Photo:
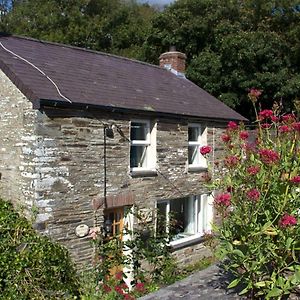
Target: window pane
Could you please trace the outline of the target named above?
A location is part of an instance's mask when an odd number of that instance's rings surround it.
[[[189,146],[188,149],[188,162],[190,165],[195,164],[199,164],[199,154],[200,156],[199,147],[197,146]]]
[[[133,140],[147,140],[147,135],[148,127],[146,123],[131,122],[131,132],[130,139]]]
[[[198,141],[199,139],[200,132],[200,128],[198,127],[189,127],[188,130],[188,141]]]
[[[175,239],[183,238],[184,237],[195,234],[195,218],[194,201],[191,197],[187,198],[177,199],[170,201],[170,218],[171,232],[175,235],[174,238]]]
[[[163,203],[157,203],[157,232],[161,234],[166,232],[167,226],[167,205],[169,205],[165,202],[161,202]]]
[[[146,167],[146,151],[147,147],[145,146],[131,146],[130,157],[130,166],[131,168],[136,167]]]

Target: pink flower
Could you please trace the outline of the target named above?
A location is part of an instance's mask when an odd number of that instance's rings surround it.
[[[231,195],[228,193],[223,193],[225,194],[220,194],[216,196],[215,200],[216,204],[221,205],[228,207],[231,203]]]
[[[287,114],[282,116],[282,121],[286,123],[294,122],[296,120],[296,116],[293,114]]]
[[[266,123],[262,123],[264,124],[261,124],[261,126],[263,129],[267,129],[271,128],[271,124]]]
[[[260,170],[260,166],[251,166],[247,168],[247,170],[248,174],[252,175],[256,175]]]
[[[268,110],[266,109],[259,112],[259,119],[262,120],[269,118],[271,118],[273,116],[273,112],[272,110]]]
[[[270,164],[277,163],[279,159],[279,155],[276,151],[269,149],[261,149],[259,152],[260,157],[262,161],[266,164]]]
[[[249,190],[246,194],[248,199],[255,201],[257,201],[260,197],[260,192],[256,189],[253,189]]]
[[[103,285],[103,290],[107,293],[109,293],[111,290],[111,288],[106,284]]]
[[[232,167],[236,166],[239,162],[239,158],[236,156],[228,156],[225,160],[225,165],[228,167]]]
[[[232,139],[231,138],[229,135],[225,134],[224,133],[221,137],[222,141],[227,143],[228,142]]]
[[[252,102],[256,102],[260,95],[261,95],[262,91],[254,88],[251,88],[248,94],[248,96]]]
[[[124,295],[124,292],[122,288],[120,287],[122,286],[115,286],[114,288],[116,292],[120,294],[120,295]]]
[[[244,145],[244,149],[248,152],[254,152],[256,148],[256,144],[254,143],[247,143]]]
[[[96,240],[98,235],[100,232],[100,228],[96,227],[95,228],[91,228],[89,232],[89,236],[94,240]]]
[[[123,278],[123,274],[120,270],[120,272],[118,272],[115,274],[115,278],[118,280],[122,280]]]
[[[280,125],[278,129],[280,133],[286,133],[291,131],[291,128],[290,127],[286,125],[282,125],[281,127]]]
[[[251,88],[249,92],[249,96],[251,96],[257,98],[262,94],[262,91],[258,89],[254,88]]]
[[[300,122],[296,122],[292,124],[292,128],[295,130],[300,132]]]
[[[236,130],[238,127],[237,123],[233,121],[230,121],[227,126],[228,129],[231,130]]]
[[[128,289],[128,285],[125,283],[123,283],[119,286],[123,289]]]
[[[239,135],[240,137],[240,139],[244,140],[248,139],[249,135],[250,134],[246,131],[241,131]]]
[[[294,216],[286,214],[279,220],[279,226],[283,227],[287,227],[296,225],[297,224],[297,220]]]
[[[271,120],[275,123],[277,123],[279,121],[279,117],[273,115],[272,117],[271,115]]]
[[[295,184],[299,184],[300,182],[300,175],[296,175],[298,176],[294,176],[294,177],[290,179],[291,182]]]
[[[203,155],[205,155],[211,152],[211,150],[212,150],[210,146],[202,146],[200,149],[200,153]]]
[[[142,283],[137,283],[135,286],[135,290],[137,290],[139,292],[144,292],[145,290],[144,284]]]

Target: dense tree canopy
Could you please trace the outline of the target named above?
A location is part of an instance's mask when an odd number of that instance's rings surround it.
[[[281,101],[287,110],[292,110],[292,101],[300,95],[300,5],[294,0],[278,0],[274,1],[254,0],[178,0],[161,12],[145,4],[139,4],[132,0],[16,0],[7,13],[7,4],[1,15],[0,24],[2,30],[18,34],[95,49],[143,60],[157,64],[159,55],[167,50],[170,45],[176,45],[177,49],[187,54],[187,77],[220,99],[246,116],[251,116],[246,96],[248,88],[255,87],[263,90],[263,106],[270,107],[273,100]]]
[[[20,0],[15,2],[11,10],[2,20],[2,30],[12,33],[50,41],[60,42],[73,45],[142,59],[141,54],[142,45],[148,34],[151,24],[150,20],[155,13],[155,9],[147,5],[139,5],[133,1],[113,0],[34,0]]]
[[[243,114],[249,116],[250,105],[246,98],[247,90],[252,87],[262,88],[264,100],[262,105],[269,106],[273,105],[271,99],[282,101],[286,109],[291,109],[293,100],[300,95],[300,7],[293,1],[233,0],[229,1],[215,0],[179,0],[154,19],[151,32],[144,47],[146,52],[146,57],[154,63],[156,57],[171,44],[176,45],[178,50],[185,52],[188,57],[188,64],[187,75],[191,80]]]

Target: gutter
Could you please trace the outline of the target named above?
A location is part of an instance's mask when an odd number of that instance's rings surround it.
[[[150,116],[154,118],[160,118],[158,117],[175,119],[185,121],[188,119],[197,120],[202,120],[209,121],[217,123],[226,123],[229,121],[242,121],[249,124],[249,120],[245,118],[241,119],[225,118],[217,118],[201,117],[190,115],[182,115],[173,113],[169,113],[161,112],[140,110],[136,109],[132,109],[117,107],[91,104],[74,102],[70,103],[66,101],[60,100],[41,99],[39,100],[33,101],[33,108],[40,110],[46,109],[47,107],[52,108],[79,110],[92,111],[102,111],[115,113],[126,114],[137,114],[149,117]]]

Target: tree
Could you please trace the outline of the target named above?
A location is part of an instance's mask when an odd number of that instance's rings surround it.
[[[177,49],[187,54],[187,77],[230,106],[236,109],[245,116],[252,117],[251,108],[245,96],[247,90],[253,87],[261,88],[264,92],[263,107],[271,107],[273,102],[268,99],[281,100],[287,110],[292,110],[293,100],[299,96],[300,86],[300,70],[299,66],[300,50],[299,34],[300,30],[300,8],[295,1],[288,0],[276,2],[272,1],[252,0],[241,1],[235,0],[230,1],[214,0],[178,0],[154,19],[152,29],[145,45],[146,56],[149,62],[155,62],[159,54],[167,50],[170,45],[176,45]]]
[[[119,54],[132,57],[142,58],[141,47],[145,39],[150,26],[150,20],[156,12],[153,8],[146,4],[138,4],[134,1],[110,0],[71,0],[67,1],[59,0],[50,0],[46,1],[38,0],[25,0],[17,2],[1,21],[2,27],[6,31],[14,34],[23,35],[39,39],[64,43],[77,46]]]

